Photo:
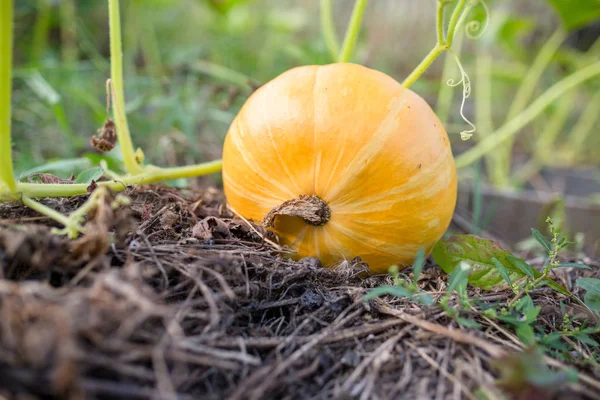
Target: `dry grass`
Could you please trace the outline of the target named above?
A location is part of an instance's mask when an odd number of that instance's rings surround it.
[[[344,398],[369,399],[452,399],[501,398],[495,383],[500,374],[493,364],[523,350],[519,340],[510,330],[473,312],[482,329],[463,329],[436,307],[422,307],[403,299],[387,298],[364,303],[361,298],[372,288],[390,282],[387,276],[368,277],[360,260],[349,261],[336,270],[321,269],[316,259],[287,260],[276,253],[265,231],[233,216],[223,204],[222,193],[211,189],[199,195],[158,188],[129,192],[134,201],[130,208],[103,218],[104,227],[115,234],[114,245],[91,234],[72,243],[51,235],[44,221],[18,205],[0,205],[0,398],[45,398],[260,399],[267,398],[300,399]],[[586,346],[580,348],[580,361],[569,361],[581,373],[579,383],[560,386],[549,398],[599,398],[598,370],[584,360],[597,350]],[[562,320],[557,302],[563,300],[574,314],[579,311],[561,295],[542,290],[534,294],[535,302],[543,307],[539,326],[551,330]],[[436,266],[428,263],[418,285],[435,296],[444,292],[446,278]],[[506,298],[510,293],[471,293],[486,302]],[[58,209],[71,210],[82,198],[50,202]],[[562,362],[546,358],[546,363],[556,369],[564,368]]]

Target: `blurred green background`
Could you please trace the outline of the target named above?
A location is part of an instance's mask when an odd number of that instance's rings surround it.
[[[250,92],[249,85],[264,83],[291,67],[306,64],[324,64],[332,61],[321,36],[319,0],[121,0],[127,111],[134,143],[144,149],[147,161],[160,165],[188,164],[220,158],[222,143],[230,122]],[[110,75],[107,1],[97,0],[18,0],[15,12],[15,66],[13,88],[13,137],[17,178],[36,172],[50,172],[65,177],[98,162],[101,156],[93,150],[88,141],[106,119],[106,80]],[[461,89],[446,86],[447,79],[461,79],[455,64],[442,56],[412,88],[433,106],[446,124],[457,154],[506,122],[514,95],[542,46],[559,29],[569,28],[568,34],[544,71],[530,101],[564,77],[600,59],[598,7],[584,8],[598,0],[577,0],[567,9],[560,10],[560,0],[486,1],[490,9],[490,22],[482,37],[476,40],[460,37],[460,58],[472,82],[473,94],[466,102],[465,115],[479,126],[473,141],[462,142],[458,133],[466,127],[459,113]],[[518,136],[510,161],[511,173],[488,170],[488,180],[497,185],[520,186],[527,181],[513,177],[529,161],[534,174],[548,166],[600,166],[600,137],[597,117],[600,113],[599,79],[587,82],[549,108]],[[401,82],[435,44],[435,0],[370,0],[353,61],[384,71]],[[341,39],[354,4],[352,0],[333,0],[336,31]],[[115,168],[119,163],[118,148],[103,156]],[[484,122],[476,111],[478,98],[490,116]],[[484,23],[483,6],[474,9],[473,18]],[[576,129],[581,140],[571,140]]]

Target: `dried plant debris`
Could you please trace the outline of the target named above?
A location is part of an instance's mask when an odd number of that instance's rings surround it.
[[[113,149],[116,144],[117,139],[116,132],[116,126],[112,119],[108,118],[100,129],[98,129],[97,136],[95,134],[91,139],[91,145],[96,149],[102,152],[107,152]]]
[[[314,257],[290,261],[268,242],[263,228],[236,217],[225,207],[222,192],[209,189],[200,194],[159,187],[127,191],[133,203],[127,208],[114,210],[105,203],[87,218],[88,234],[73,242],[50,234],[46,219],[33,219],[28,210],[16,205],[0,207],[0,398],[122,399],[324,399],[328,398],[377,399],[409,398],[438,399],[518,398],[563,399],[597,398],[600,391],[594,345],[579,348],[586,357],[557,360],[525,349],[512,332],[474,312],[473,317],[482,327],[474,330],[459,325],[438,307],[426,307],[405,298],[382,297],[365,303],[362,298],[372,288],[391,283],[389,276],[367,276],[361,259],[350,260],[333,269],[324,269]],[[540,306],[538,329],[560,331],[563,322],[562,305],[572,320],[583,313],[580,304],[546,289],[531,294]],[[429,262],[418,278],[418,286],[435,297],[446,290],[448,278]],[[480,300],[478,307],[505,299],[511,292],[485,293],[476,288],[469,293]],[[64,212],[75,208],[85,197],[47,203]],[[570,271],[561,280],[572,283],[578,276],[599,276],[599,269]],[[531,372],[537,369],[543,370],[542,376]]]

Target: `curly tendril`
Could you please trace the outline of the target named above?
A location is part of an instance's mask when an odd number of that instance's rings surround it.
[[[473,39],[477,39],[481,37],[489,25],[490,17],[490,11],[488,6],[484,0],[479,0],[476,5],[480,4],[483,8],[485,13],[484,14],[484,19],[483,24],[479,21],[474,20],[469,22],[465,25],[465,33],[469,38]]]
[[[471,94],[471,83],[470,79],[468,75],[465,71],[459,59],[456,55],[452,50],[448,50],[454,59],[459,69],[461,75],[461,79],[457,82],[454,81],[454,79],[450,79],[446,82],[449,86],[454,87],[462,84],[463,88],[462,95],[463,95],[461,104],[460,109],[460,114],[462,119],[472,128],[468,130],[464,130],[460,132],[461,139],[465,141],[470,139],[473,135],[476,130],[475,126],[469,119],[465,117],[464,112],[464,108],[466,100]]]

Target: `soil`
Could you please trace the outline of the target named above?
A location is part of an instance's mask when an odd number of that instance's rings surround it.
[[[128,190],[132,205],[115,210],[107,206],[89,216],[87,235],[71,241],[52,234],[50,221],[17,204],[0,204],[0,398],[137,399],[395,399],[473,399],[499,392],[495,382],[502,377],[502,365],[513,365],[523,347],[513,333],[478,314],[472,315],[484,328],[468,330],[459,326],[436,306],[426,307],[395,297],[365,302],[362,297],[372,288],[392,282],[388,276],[369,276],[361,259],[350,260],[333,269],[323,269],[315,258],[292,261],[280,253],[276,239],[260,227],[233,215],[225,205],[222,193],[215,189],[194,192],[157,187]],[[598,398],[600,373],[591,362],[547,359],[546,364],[558,371],[568,364],[580,372],[579,382],[559,385],[546,391],[530,387],[520,388],[518,398]],[[554,292],[543,289],[532,294],[536,304],[543,306],[538,325],[550,332],[562,323],[561,300],[572,315],[582,312],[575,303]],[[447,278],[429,259],[418,285],[435,297],[444,292]],[[600,277],[597,260],[585,260],[595,269],[567,271],[555,278],[581,296],[572,285],[578,275]],[[44,201],[47,205],[68,213],[88,196]],[[483,303],[510,298],[509,292],[473,293]]]

